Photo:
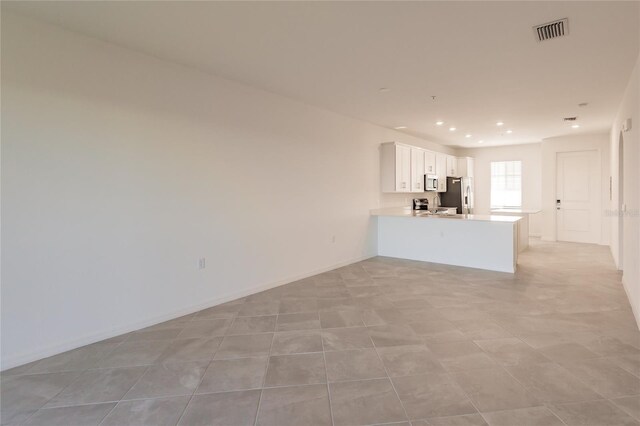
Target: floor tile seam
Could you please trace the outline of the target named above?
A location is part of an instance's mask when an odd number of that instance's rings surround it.
[[[323,358],[325,368],[325,372],[327,392],[329,405],[329,409],[331,421],[332,425],[335,426],[334,416],[333,411],[333,406],[331,397],[331,393],[328,376],[328,370],[326,358],[326,353],[324,345],[324,340],[322,336],[320,336]],[[319,319],[320,321],[320,315],[318,315]]]
[[[591,384],[588,383],[584,380],[579,377],[567,368],[562,365],[563,364],[555,363],[557,365],[562,368],[566,371],[573,377],[577,380],[587,388],[592,391],[603,399],[610,399],[610,397],[608,397],[597,391],[593,388]],[[626,373],[630,374],[634,377],[638,377],[637,376],[633,374],[628,372],[624,369],[616,365],[613,366],[623,371]],[[640,394],[640,391],[638,394],[630,395],[628,396],[634,396]]]
[[[570,371],[560,364],[551,360],[548,364],[553,364],[562,369],[572,377],[580,383],[587,389],[600,397],[595,399],[588,399],[583,401],[559,403],[559,404],[566,404],[583,402],[587,401],[596,400],[607,399],[607,398],[595,390],[589,385],[582,380],[581,380]],[[501,366],[506,373],[519,383],[528,393],[532,392],[531,388],[524,383],[512,374],[506,366]],[[549,402],[543,401],[538,401],[545,404],[553,404]],[[517,367],[517,365],[509,367]],[[557,405],[558,403],[554,403]],[[538,399],[537,397],[534,398]]]
[[[604,398],[612,401],[614,401],[612,400],[624,398],[635,397],[640,396],[640,388],[637,392],[637,393],[621,395],[620,396],[610,397]]]
[[[476,343],[476,340],[492,340],[511,339],[515,338],[532,350],[538,355],[542,356],[543,358],[547,360],[545,363],[550,363],[555,364],[561,367],[563,366],[560,363],[548,357],[537,349],[526,343],[522,338],[517,336],[514,336],[510,338],[484,339],[476,339],[471,341],[474,343],[488,356],[499,365],[505,368],[510,367],[516,367],[520,364],[511,365],[507,365],[502,362],[496,357],[491,353],[483,349],[480,345]],[[510,372],[506,371],[510,374],[511,376]]]
[[[624,412],[635,420],[639,422],[640,422],[640,413],[637,418],[636,416],[627,412],[614,402],[615,399],[631,397],[635,396],[639,396],[637,395],[629,395],[631,396],[627,396],[612,398],[608,399],[609,402],[615,406],[615,407]]]
[[[202,375],[200,378],[197,386],[195,386],[193,391],[189,397],[187,402],[181,412],[181,413],[176,422],[176,425],[178,425],[182,419],[182,418],[186,412],[198,388],[199,388],[203,381],[207,371],[211,365],[213,361],[213,356],[204,370]],[[220,345],[219,344],[216,350],[217,353],[217,351]],[[215,353],[214,351],[214,355],[215,357]]]
[[[568,426],[561,418],[557,416],[555,412],[554,412],[548,407],[543,403],[542,404],[537,406],[513,409],[497,410],[492,411],[478,412],[488,425],[490,425],[489,420],[485,415],[485,414],[505,412],[517,410],[529,409],[534,408],[545,408],[549,413],[560,421],[563,425]]]
[[[33,415],[46,406],[46,405],[57,397],[73,384],[81,378],[82,376],[88,369],[83,370],[68,372],[65,373],[77,373],[77,377],[76,377],[70,382],[65,386],[64,386],[54,395],[50,398],[46,400],[43,404],[34,411]],[[42,373],[45,374],[62,374],[60,373]]]
[[[135,382],[131,385],[127,391],[122,394],[122,396],[119,401],[123,400],[126,396],[142,379],[146,374],[153,366],[154,365],[150,365],[145,368],[145,369]],[[116,406],[112,407],[115,408],[115,407]]]
[[[111,370],[122,369],[130,369],[144,367],[149,367],[158,365],[175,364],[182,364],[186,363],[201,362],[211,359],[203,358],[202,359],[182,361],[172,361],[166,362],[162,361],[156,362],[157,360],[150,363],[138,364],[129,365],[111,366],[93,368],[85,370],[84,372],[95,371]]]
[[[83,373],[88,370],[95,369],[91,367],[85,367],[84,369],[76,370],[68,370],[50,371],[29,373],[32,369],[36,367],[42,361],[50,357],[48,357],[37,361],[37,363],[22,374],[18,374],[9,376],[6,377],[12,377],[32,375],[43,374],[73,373],[76,372]],[[116,345],[110,350],[106,352],[103,356],[96,360],[94,365],[98,364],[119,347],[126,341],[126,339],[120,342],[116,342]],[[100,341],[94,343],[76,348],[71,350],[71,351],[84,348],[101,342]],[[57,356],[65,354],[64,353],[54,355],[52,356]]]
[[[147,366],[140,376],[136,379],[134,383],[123,393],[120,400],[114,401],[104,402],[105,403],[115,403],[109,412],[104,415],[98,424],[102,423],[107,416],[113,411],[118,404],[121,399],[139,382],[149,369],[152,366]],[[91,403],[71,405],[69,406],[87,405],[91,405],[102,404],[103,402],[96,403]],[[78,380],[84,372],[75,379]],[[59,406],[55,407],[49,407],[52,408],[62,408]],[[54,399],[53,398],[47,402],[47,403]]]
[[[373,346],[373,349],[382,365],[386,375],[387,375],[387,379],[391,385],[394,392],[400,403],[407,421],[412,422],[409,416],[404,403],[400,397],[398,392],[392,379],[390,376],[386,366],[385,365],[371,336],[369,334],[369,337]]]
[[[264,387],[266,383],[270,362],[273,346],[275,339],[275,333],[273,333],[271,342],[267,357],[266,362],[265,370],[257,406],[254,421],[254,426],[257,426],[262,400],[264,392]],[[276,323],[277,324],[280,314],[276,314]]]
[[[105,404],[114,403],[121,403],[131,402],[151,400],[159,400],[176,398],[181,397],[187,397],[192,395],[189,393],[184,393],[180,394],[174,394],[158,396],[147,397],[125,398],[102,401],[92,401],[76,403],[68,403],[63,405],[59,405],[47,407],[43,407],[36,411],[43,410],[48,410],[60,408],[64,408],[86,406]],[[242,389],[238,391],[249,390],[255,390],[253,389]],[[205,394],[212,393],[222,393],[220,392],[209,392]]]
[[[476,411],[476,413],[480,414],[481,412],[477,405],[470,396],[468,392],[460,385],[453,375],[454,373],[449,372],[446,368],[445,373],[452,382],[465,396],[469,402],[473,407]],[[456,372],[459,373],[461,372]]]
[[[564,424],[568,426],[572,426],[564,422],[552,407],[556,406],[573,405],[603,401],[608,402],[618,409],[624,413],[628,415],[628,414],[622,410],[613,403],[605,398],[599,398],[597,399],[591,399],[582,401],[565,403],[555,403],[557,404],[549,403],[545,403],[545,407],[556,417]],[[635,418],[629,415],[633,419],[635,420]]]

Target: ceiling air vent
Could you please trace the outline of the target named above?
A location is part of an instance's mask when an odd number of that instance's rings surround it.
[[[573,122],[571,121],[576,121],[577,119],[577,117],[575,116],[573,117],[564,117],[563,120],[566,121]]]
[[[533,27],[534,32],[539,42],[567,35],[569,31],[568,24],[568,18],[561,19],[551,22]]]

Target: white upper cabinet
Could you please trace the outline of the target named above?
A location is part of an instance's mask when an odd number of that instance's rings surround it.
[[[423,184],[424,186],[424,179],[425,159],[424,150],[419,148],[411,147],[411,192],[420,192],[424,191]]]
[[[470,157],[461,157],[457,159],[458,165],[458,173],[460,177],[474,177],[474,159]]]
[[[435,153],[436,169],[436,174],[438,178],[438,188],[437,192],[446,192],[447,188],[446,184],[447,170],[447,155],[445,154]]]
[[[411,166],[411,155],[412,147],[391,142],[381,144],[381,182],[382,192],[411,192],[412,185]]]
[[[411,148],[407,146],[397,145],[396,148],[396,191],[401,192],[410,192],[411,188]]]
[[[424,193],[424,174],[431,174],[436,175],[438,180],[437,192],[447,192],[447,177],[473,177],[473,158],[469,157],[457,158],[451,155],[437,152],[428,151],[421,148],[394,142],[381,143],[381,187],[383,193]]]
[[[436,154],[433,152],[429,151],[425,151],[424,154],[424,160],[425,164],[424,173],[427,174],[436,174]]]
[[[458,170],[458,165],[457,158],[453,156],[447,154],[446,159],[446,175],[452,177],[459,177]]]

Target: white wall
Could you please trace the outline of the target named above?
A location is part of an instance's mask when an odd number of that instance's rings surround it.
[[[610,222],[606,215],[605,209],[609,204],[609,172],[610,168],[609,161],[609,136],[605,134],[580,134],[546,139],[542,141],[541,159],[542,169],[542,202],[542,240],[556,241],[556,163],[557,153],[587,150],[598,150],[600,158],[600,221],[601,225],[600,236],[600,244],[609,245]]]
[[[391,140],[447,151],[437,145],[105,43],[4,12],[2,18],[2,369],[98,340],[301,277],[375,255],[376,241],[368,210],[380,206],[378,144]],[[197,270],[197,258],[207,258],[207,268]]]
[[[611,228],[611,245],[612,253],[616,262],[623,270],[623,282],[637,321],[640,328],[640,187],[640,130],[640,58],[638,58],[618,112],[614,121],[610,137],[611,161],[613,196],[609,206],[612,213],[609,217]],[[619,143],[621,136],[623,140],[623,202],[626,206],[626,212],[619,212],[620,199],[618,195],[620,182],[619,175]],[[618,222],[618,214],[622,215],[623,225],[622,246],[622,257],[619,250],[620,244]],[[629,118],[633,121],[631,131],[622,132],[622,122]]]
[[[541,209],[541,143],[536,143],[529,144],[465,149],[458,150],[458,155],[474,157],[475,193],[475,211],[479,214],[490,214],[491,170],[490,162],[495,161],[513,161],[518,160],[522,162],[522,209]],[[529,232],[531,236],[541,236],[541,213],[530,215]]]

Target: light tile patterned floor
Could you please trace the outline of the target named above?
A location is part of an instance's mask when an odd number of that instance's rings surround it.
[[[331,425],[395,424],[400,425],[640,425],[640,335],[607,247],[534,241],[529,250],[521,255],[518,273],[513,275],[387,258],[375,258],[7,371],[1,374],[2,424],[55,425]]]

